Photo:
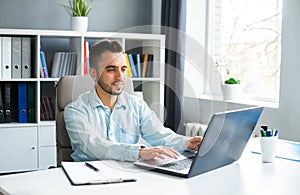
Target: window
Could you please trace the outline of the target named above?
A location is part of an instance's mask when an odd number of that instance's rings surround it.
[[[251,97],[256,99],[260,99],[278,102],[279,92],[280,71],[281,51],[281,20],[282,4],[281,0],[231,0],[229,1],[215,0],[214,11],[214,17],[213,42],[212,46],[213,50],[213,60],[219,63],[219,67],[223,80],[228,69],[230,75],[239,77],[243,86],[246,97]]]
[[[205,49],[208,53],[203,55],[211,58],[204,63],[205,69],[197,67],[204,65],[190,57],[192,52],[199,51],[199,48],[195,47],[191,48],[191,43],[186,48],[186,54],[187,58],[185,66],[185,73],[186,83],[185,87],[193,89],[193,94],[216,95],[221,94],[221,89],[216,93],[211,91],[220,86],[226,76],[227,70],[229,70],[230,76],[238,76],[243,85],[245,97],[252,99],[274,102],[278,102],[279,96],[281,49],[281,29],[282,7],[282,0],[209,0],[205,1],[187,1],[187,40],[195,41]],[[203,85],[199,87],[199,79],[205,81]],[[185,91],[185,96],[192,96],[191,93]],[[210,66],[218,61],[218,67]],[[198,82],[193,81],[193,77],[197,77]],[[198,72],[197,76],[190,76]]]

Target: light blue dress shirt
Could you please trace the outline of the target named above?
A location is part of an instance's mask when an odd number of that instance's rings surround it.
[[[187,142],[190,138],[185,136],[179,135],[174,132],[169,128],[165,128],[161,122],[143,100],[137,97],[124,92],[120,95],[112,111],[107,107],[103,105],[94,88],[91,92],[86,92],[80,95],[77,100],[71,103],[65,108],[64,115],[66,126],[73,150],[72,157],[75,161],[96,160],[107,160],[134,161],[138,159],[138,153],[141,145],[140,141],[142,137],[146,142],[152,146],[164,146],[171,147],[181,153],[186,147]]]

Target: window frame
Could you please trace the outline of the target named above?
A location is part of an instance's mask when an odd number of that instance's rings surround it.
[[[206,79],[207,83],[202,82],[202,86],[201,87],[202,91],[202,95],[198,96],[197,98],[209,99],[220,100],[222,101],[222,96],[221,89],[218,85],[222,84],[221,83],[220,74],[216,67],[210,65],[213,61],[212,57],[214,53],[214,33],[215,25],[214,27],[215,21],[215,0],[205,0],[203,4],[201,4],[205,6],[205,16],[203,19],[205,22],[205,26],[204,35],[199,35],[204,37],[203,46],[207,53],[205,61],[204,70],[203,74],[205,75],[205,81]],[[261,97],[247,94],[247,97],[243,98],[239,100],[234,100],[230,102],[235,102],[239,103],[260,105],[264,106],[273,107],[278,107],[279,101],[279,92],[277,97],[271,98],[265,97]],[[214,87],[219,88],[213,91],[212,93],[211,87]],[[280,89],[280,77],[279,79],[279,91]],[[282,59],[282,51],[280,56]],[[208,84],[210,87],[204,86]],[[281,28],[282,31],[282,25]],[[280,69],[280,63],[279,66]]]

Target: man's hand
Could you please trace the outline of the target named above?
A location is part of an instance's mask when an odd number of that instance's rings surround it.
[[[150,160],[156,157],[162,159],[164,159],[164,155],[169,157],[172,158],[177,158],[179,155],[179,153],[173,149],[168,147],[158,146],[160,147],[156,147],[140,148],[139,151],[139,157],[142,159],[146,160]]]
[[[201,136],[196,136],[192,138],[188,141],[187,145],[187,149],[196,150],[198,150],[200,142],[201,143],[203,139],[203,137]]]

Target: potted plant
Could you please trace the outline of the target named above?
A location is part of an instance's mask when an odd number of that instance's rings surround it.
[[[71,17],[71,29],[77,31],[87,31],[88,25],[88,15],[92,9],[93,7],[93,1],[95,0],[90,0],[88,3],[88,0],[69,0],[68,3],[64,4],[61,4],[66,10]]]
[[[242,88],[241,83],[239,79],[236,79],[232,77],[229,77],[229,78],[225,80],[223,84],[221,86],[222,91],[224,99],[227,100],[236,99],[240,98],[240,97],[242,93]],[[230,75],[229,70],[227,70],[227,75]]]

